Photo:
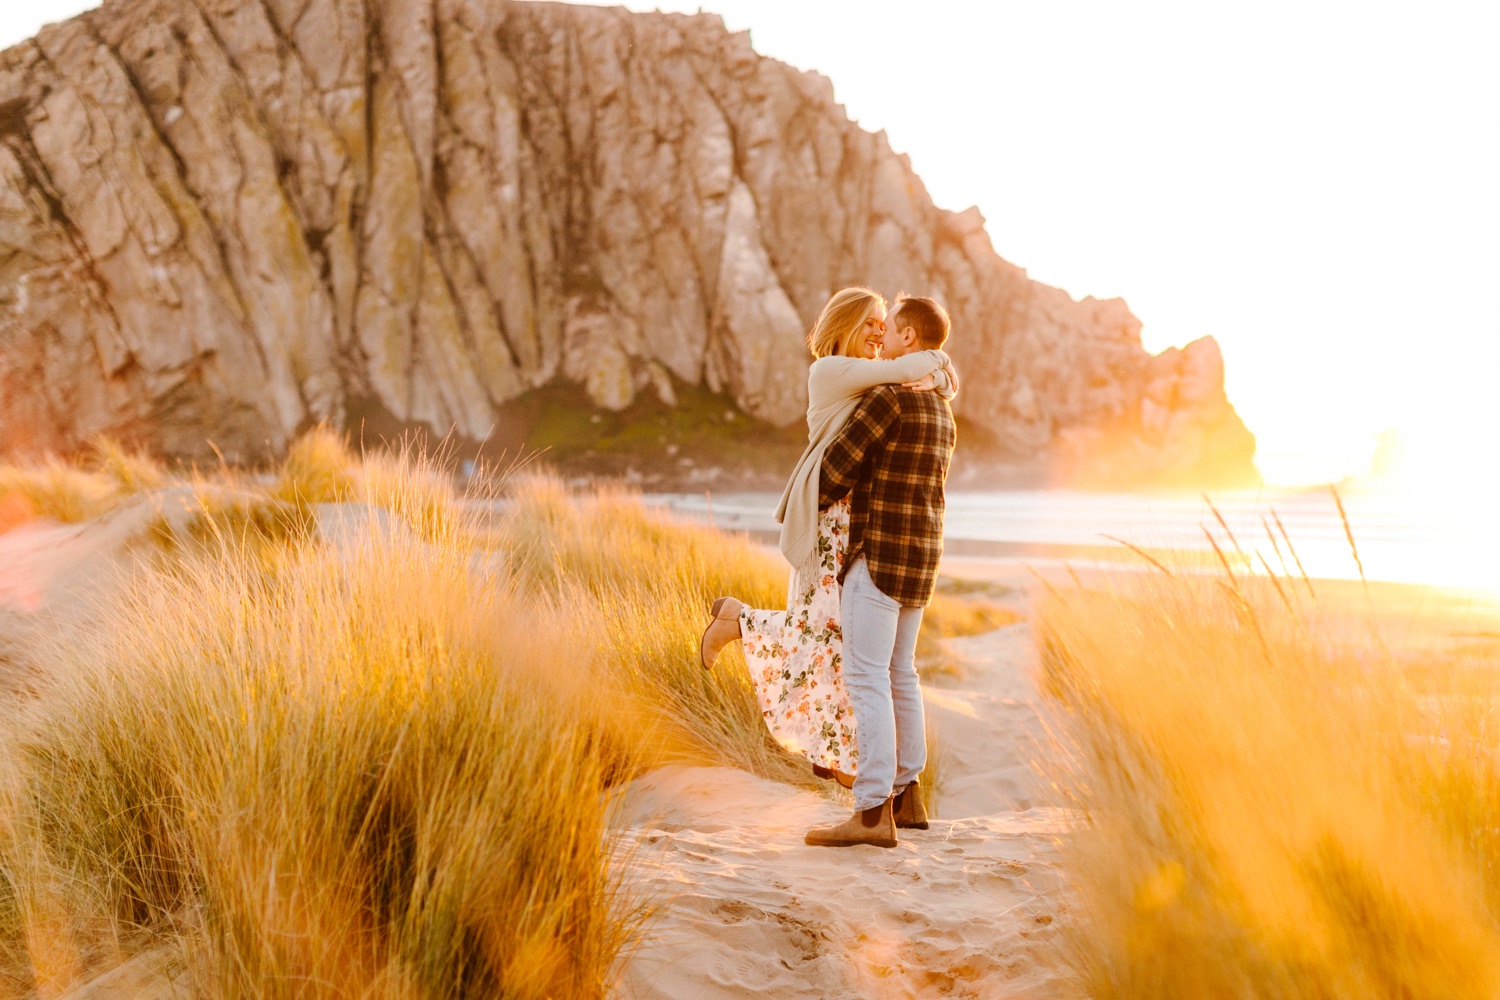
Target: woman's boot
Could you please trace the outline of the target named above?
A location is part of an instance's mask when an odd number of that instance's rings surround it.
[[[743,603],[732,597],[721,597],[715,600],[710,610],[712,617],[700,640],[700,661],[705,669],[711,669],[725,645],[742,637],[739,618],[744,608]]]

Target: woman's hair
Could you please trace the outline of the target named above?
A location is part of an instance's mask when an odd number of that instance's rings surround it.
[[[815,358],[843,354],[853,335],[857,333],[876,308],[884,305],[884,297],[870,289],[856,286],[840,290],[833,295],[823,309],[807,338],[808,345]]]

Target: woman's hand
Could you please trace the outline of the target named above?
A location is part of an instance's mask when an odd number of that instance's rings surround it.
[[[937,387],[937,382],[936,373],[930,373],[917,380],[902,383],[903,387],[920,391],[934,391]]]

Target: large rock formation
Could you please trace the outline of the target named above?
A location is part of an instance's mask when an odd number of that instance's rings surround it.
[[[1222,361],[1211,339],[1153,358],[1140,347],[1139,324],[1121,301],[1075,300],[997,257],[978,213],[937,210],[905,157],[847,119],[826,78],[756,55],[745,33],[727,33],[719,19],[504,0],[113,0],[0,55],[0,448],[71,448],[99,431],[143,441],[166,453],[201,455],[208,439],[233,458],[277,450],[302,426],[376,412],[479,439],[491,433],[503,403],[555,379],[579,382],[600,407],[620,408],[644,391],[670,398],[675,380],[728,393],[746,413],[783,426],[801,420],[805,399],[804,334],[831,291],[851,283],[932,294],[948,304],[956,326],[950,348],[966,381],[956,410],[1015,454],[1126,468],[1140,478],[1244,475],[1254,442],[1224,398]]]

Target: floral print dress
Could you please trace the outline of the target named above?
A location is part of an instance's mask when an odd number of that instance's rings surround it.
[[[806,756],[812,763],[854,775],[858,756],[855,719],[842,675],[839,579],[848,542],[850,507],[847,497],[819,514],[817,549],[813,566],[792,573],[786,610],[745,609],[741,616],[743,651],[764,720],[772,736],[787,750]]]

